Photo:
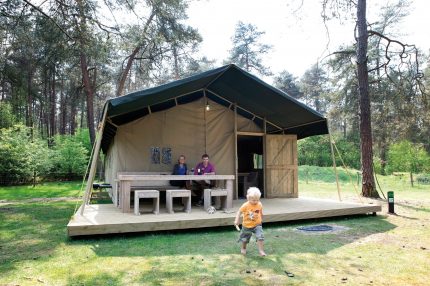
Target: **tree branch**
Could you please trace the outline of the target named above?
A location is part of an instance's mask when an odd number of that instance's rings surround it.
[[[49,20],[53,23],[54,23],[54,25],[58,27],[62,33],[66,35],[70,40],[74,41],[74,40],[59,24],[53,19],[38,7],[33,4],[30,1],[26,0],[22,0],[26,3],[40,13]]]

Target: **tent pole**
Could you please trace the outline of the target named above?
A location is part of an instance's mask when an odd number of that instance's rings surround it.
[[[337,187],[339,201],[342,201],[340,193],[340,188],[339,183],[337,170],[336,165],[334,152],[333,147],[333,143],[334,145],[330,131],[329,132],[329,136],[331,151],[332,158],[333,164],[335,175]]]
[[[235,199],[238,199],[238,148],[237,141],[238,137],[237,128],[237,106],[238,105],[234,104],[234,139],[235,145],[234,143],[235,151]]]
[[[263,123],[263,134],[264,132],[263,139],[263,163],[263,185],[265,197],[266,197],[266,189],[267,191],[266,184],[266,153],[267,155],[266,148],[266,142],[267,134],[266,123],[266,119],[264,116]],[[258,169],[258,166],[257,167]]]
[[[95,145],[94,152],[92,158],[89,176],[88,179],[85,192],[83,197],[83,201],[80,214],[83,215],[85,207],[89,200],[90,193],[94,179],[96,170],[96,165],[100,149],[103,132],[104,127],[106,119],[107,111],[108,107],[106,103],[106,107],[103,114],[102,120],[99,126],[99,131],[98,129]]]
[[[205,149],[204,153],[207,154],[207,120],[206,115],[207,113],[206,106],[208,103],[208,98],[206,96],[206,92],[207,91],[203,90],[204,96],[203,108],[204,114],[205,133]]]

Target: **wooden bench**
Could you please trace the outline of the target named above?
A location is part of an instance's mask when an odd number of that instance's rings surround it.
[[[141,198],[149,198],[153,199],[153,208],[152,212],[155,214],[159,214],[159,191],[157,190],[135,190],[134,195],[134,214],[136,215],[140,215],[139,207],[140,209],[139,200]]]
[[[168,189],[170,190],[166,190],[166,208],[168,213],[174,213],[173,206],[173,198],[176,197],[181,197],[184,204],[184,211],[188,213],[192,212],[191,211],[191,192],[192,191],[183,189],[185,190],[172,189],[174,190]]]
[[[215,208],[217,209],[221,208],[225,211],[228,211],[232,209],[233,205],[233,197],[232,190],[226,189],[204,189],[204,209],[206,212],[211,205],[212,196],[213,197],[215,197]]]

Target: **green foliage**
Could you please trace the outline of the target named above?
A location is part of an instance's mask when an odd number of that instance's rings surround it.
[[[420,174],[416,176],[416,181],[420,184],[426,185],[430,185],[430,174]]]
[[[424,172],[430,170],[430,156],[425,150],[423,146],[418,144],[414,144],[406,140],[391,145],[388,152],[388,162],[387,171],[391,173],[395,171],[415,173]]]
[[[12,106],[8,103],[3,101],[0,101],[0,129],[3,128],[8,128],[12,126],[17,121],[14,115],[12,110]]]
[[[312,136],[298,141],[298,149],[299,165],[328,166],[332,166],[333,164],[330,147],[329,136]],[[338,140],[335,139],[336,146],[346,166],[351,168],[360,169],[360,155],[359,148],[356,143],[340,137]],[[335,150],[336,158],[336,163],[338,167],[343,165],[337,152]]]
[[[76,132],[74,136],[69,137],[70,140],[72,140],[77,143],[81,143],[83,147],[87,150],[88,154],[90,154],[92,150],[92,147],[89,135],[89,131],[88,128],[79,128]]]
[[[299,167],[299,180],[305,181],[309,181],[322,182],[332,183],[336,182],[335,172],[333,167],[321,167],[313,166],[303,165]],[[355,170],[346,170],[342,168],[337,168],[338,177],[339,181],[344,182],[349,182],[352,180],[356,181],[357,171]]]
[[[332,161],[329,140],[329,136],[312,136],[298,141],[298,153],[299,165],[327,166],[332,166]]]
[[[28,129],[21,125],[17,125],[10,128],[4,128],[0,130],[0,167],[1,183],[3,184],[20,182],[29,176],[30,176],[30,161],[28,155],[28,150],[27,146],[28,138]]]
[[[75,137],[65,135],[67,136],[59,136],[55,137],[55,144],[53,152],[53,165],[56,171],[59,178],[68,179],[75,179],[79,178],[83,176],[86,170],[88,158],[88,150],[85,148],[83,143],[76,141]]]
[[[32,140],[31,135],[31,129],[22,125],[16,125],[12,127],[0,129],[0,175],[1,177],[0,184],[15,184],[29,181],[35,176],[40,173],[46,172],[51,168],[50,156],[50,151],[45,141],[36,138]]]
[[[235,35],[232,37],[233,47],[230,52],[230,59],[227,61],[234,63],[249,72],[255,71],[262,75],[271,75],[270,70],[262,64],[262,60],[261,56],[268,53],[272,47],[260,42],[261,37],[266,33],[264,32],[260,32],[255,25],[242,23],[244,22],[239,21],[236,26],[235,31]]]
[[[5,185],[26,183],[37,179],[52,179],[56,178],[69,179],[81,178],[86,169],[89,151],[86,149],[90,148],[88,132],[81,130],[77,136],[56,136],[53,149],[49,148],[47,142],[35,136],[32,139],[32,129],[21,125],[16,125],[12,127],[0,129],[0,185]]]
[[[278,75],[278,76],[274,77],[274,86],[279,89],[285,92],[289,95],[296,99],[301,99],[299,98],[303,97],[303,92],[299,89],[297,81],[297,78],[292,75],[292,74],[285,70]]]

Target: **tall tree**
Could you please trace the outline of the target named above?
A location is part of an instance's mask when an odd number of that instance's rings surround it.
[[[236,64],[247,71],[250,72],[254,71],[262,75],[267,76],[272,75],[272,74],[269,68],[263,65],[262,55],[267,54],[271,50],[271,46],[266,44],[261,44],[261,38],[266,32],[259,31],[256,26],[239,21],[236,26],[234,35],[232,38],[233,47],[230,51],[230,57],[228,61]]]
[[[303,97],[307,104],[311,105],[315,110],[321,113],[326,113],[327,103],[326,97],[327,89],[326,85],[327,81],[327,77],[326,73],[318,64],[314,64],[311,68],[306,71],[300,81],[300,88],[303,93]]]
[[[357,72],[360,108],[360,145],[361,153],[362,175],[362,195],[366,197],[379,197],[375,184],[373,166],[373,145],[371,127],[371,115],[370,108],[369,87],[367,61],[368,34],[367,30],[366,13],[366,0],[357,0],[357,30],[358,34],[357,39]]]
[[[360,132],[360,141],[362,172],[363,179],[362,182],[362,195],[368,197],[379,197],[375,185],[373,174],[373,145],[371,121],[371,114],[369,90],[369,72],[378,69],[382,69],[385,76],[391,79],[389,72],[389,66],[393,59],[394,53],[399,67],[403,64],[413,64],[416,68],[413,77],[416,81],[423,75],[419,70],[417,60],[417,51],[414,45],[406,45],[396,40],[393,40],[380,32],[370,29],[367,23],[366,10],[366,0],[359,0],[356,2],[348,0],[341,1],[331,0],[325,0],[323,3],[323,14],[324,20],[328,20],[328,6],[335,9],[335,15],[339,15],[337,12],[343,9],[348,11],[355,6],[356,10],[356,30],[355,32],[357,44],[355,53],[356,57],[357,75],[359,100]],[[368,57],[369,59],[368,48],[369,36],[377,36],[385,41],[385,61],[379,65],[374,69],[368,70]],[[392,45],[398,45],[401,51],[393,52]]]
[[[278,76],[275,76],[274,81],[274,86],[283,91],[294,98],[300,100],[303,96],[303,92],[300,91],[296,77],[287,71],[283,70]]]
[[[124,35],[130,39],[129,43],[122,46],[127,54],[120,69],[120,74],[117,86],[116,96],[124,95],[126,85],[126,81],[132,77],[132,68],[134,63],[139,70],[144,70],[147,74],[154,66],[164,70],[172,66],[172,73],[174,78],[182,77],[184,65],[181,63],[184,57],[187,58],[191,53],[188,49],[193,50],[202,40],[197,30],[182,23],[187,17],[186,10],[188,6],[187,2],[182,0],[146,0],[145,3],[146,17],[140,17],[139,24],[133,25],[128,27]],[[129,6],[130,10],[134,12],[134,6]],[[163,65],[166,58],[169,64]]]

